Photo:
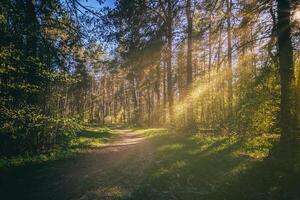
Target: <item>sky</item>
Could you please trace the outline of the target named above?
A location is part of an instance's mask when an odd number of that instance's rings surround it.
[[[114,7],[115,0],[104,0],[104,4],[100,5],[98,1],[96,0],[83,0],[82,2],[83,4],[97,9],[98,8],[107,6],[111,8]]]

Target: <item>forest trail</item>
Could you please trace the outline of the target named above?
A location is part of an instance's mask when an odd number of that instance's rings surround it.
[[[66,159],[38,165],[18,167],[0,172],[0,190],[1,195],[7,197],[4,199],[26,199],[30,200],[41,199],[51,199],[55,200],[62,199],[78,199],[82,200],[89,199],[114,199],[131,193],[136,187],[142,179],[143,173],[151,159],[151,144],[142,136],[133,131],[126,129],[118,129],[119,137],[115,140],[106,146],[75,158]]]

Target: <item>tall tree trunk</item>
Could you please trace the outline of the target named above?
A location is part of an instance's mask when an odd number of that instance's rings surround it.
[[[134,106],[133,111],[133,123],[139,123],[140,118],[139,120],[140,109],[141,103],[139,102],[140,100],[139,95],[138,97],[136,86],[137,84],[135,80],[137,79],[133,77],[131,80],[131,90],[132,94],[133,108]]]
[[[25,24],[26,26],[25,30],[26,38],[25,51],[25,55],[32,58],[36,58],[37,54],[37,26],[38,24],[35,11],[35,1],[33,0],[26,0],[25,3],[25,10],[26,8],[25,15]],[[27,80],[30,85],[38,85],[37,66],[33,64],[32,64],[30,64],[28,70]],[[37,104],[38,98],[36,93],[31,95],[30,95],[27,100],[28,105],[29,104]]]
[[[26,55],[29,56],[36,57],[37,51],[37,20],[35,10],[35,1],[33,0],[26,0],[26,14],[25,18],[26,28]]]
[[[160,100],[161,102],[160,91],[161,75],[161,71],[160,67],[161,63],[160,61],[159,63],[156,67],[156,81],[154,87],[155,92],[156,96],[156,107],[159,111],[161,109],[160,104],[161,104]],[[157,125],[161,124],[160,123],[160,113],[155,112],[158,114],[155,114],[156,118],[155,116],[154,123]]]
[[[297,124],[298,131],[300,128],[300,65],[298,65],[297,82],[296,94],[297,96],[297,105],[296,103],[297,109],[297,121],[298,119]]]
[[[187,76],[187,84],[188,90],[190,86],[191,88],[192,82],[192,37],[193,25],[191,9],[191,0],[187,0],[186,5],[186,11],[188,27],[187,28],[187,70],[186,68]]]
[[[281,85],[280,115],[281,139],[281,143],[284,147],[285,151],[285,156],[292,158],[295,139],[295,116],[293,116],[294,103],[292,99],[293,97],[293,87],[292,89],[294,78],[293,51],[292,47],[291,36],[291,24],[290,20],[291,10],[289,0],[277,0],[278,6],[277,11],[278,16],[277,33],[278,42],[279,64],[279,69]]]
[[[90,117],[89,121],[93,123],[94,121],[94,81],[93,79],[91,84],[90,91],[90,111],[89,115],[90,113],[89,119]]]
[[[166,82],[166,63],[164,59],[163,66],[163,122],[166,123],[166,115],[167,101]]]
[[[106,78],[105,75],[102,81],[102,86],[101,84],[102,88],[102,96],[101,94],[102,98],[102,125],[106,124],[105,123],[106,109],[106,104],[105,97],[106,93],[105,89],[106,85]]]
[[[149,128],[151,125],[151,106],[152,108],[151,101],[150,87],[150,83],[147,88],[147,105],[148,103],[147,108],[147,115],[148,113],[147,121],[148,121],[147,123]]]
[[[209,51],[208,54],[209,58],[208,58],[209,60],[208,63],[209,61],[208,66],[209,80],[210,82],[210,77],[212,65],[212,32],[211,28],[212,24],[211,17],[210,18],[209,30],[208,41],[208,47]]]
[[[217,56],[217,69],[218,71],[221,67],[221,59],[222,43],[222,27],[220,24],[218,36],[218,41]]]
[[[167,89],[169,108],[169,117],[171,124],[173,120],[173,90],[172,71],[172,42],[173,32],[172,28],[173,22],[172,4],[172,0],[168,0],[167,17]]]
[[[191,93],[192,86],[193,76],[192,78],[193,72],[192,59],[192,50],[193,52],[192,46],[193,22],[191,8],[191,0],[187,0],[186,5],[186,14],[188,27],[187,28],[187,63],[186,67],[187,79],[187,86],[186,90],[187,90],[186,94],[189,95],[190,91]],[[193,102],[190,102],[190,98],[188,97],[187,98],[187,111],[186,109],[187,118],[186,116],[188,126],[192,125],[193,123]]]
[[[159,63],[156,67],[156,76],[157,74],[155,85],[155,91],[157,99],[157,106],[160,106],[160,80],[161,82],[160,73],[161,75],[160,69],[160,65]]]
[[[233,77],[232,68],[232,31],[231,24],[232,6],[232,0],[226,0],[227,8],[227,45],[228,67],[227,81],[228,83],[228,117],[230,121],[232,118],[232,100],[233,96],[232,83],[232,75]]]

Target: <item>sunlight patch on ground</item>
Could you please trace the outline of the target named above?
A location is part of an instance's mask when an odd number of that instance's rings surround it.
[[[108,141],[116,137],[116,133],[115,133],[111,130],[109,128],[95,127],[87,127],[77,134],[77,137],[72,140],[70,146],[76,148],[78,148],[93,149],[102,147],[106,145]]]
[[[182,144],[178,143],[176,144],[172,144],[164,145],[158,148],[158,151],[169,151],[176,150],[180,150],[185,146]]]
[[[273,143],[279,140],[279,134],[266,134],[262,135],[252,136],[241,138],[236,135],[228,136],[222,135],[214,136],[210,136],[203,134],[199,134],[188,138],[197,144],[199,148],[189,150],[188,153],[191,155],[196,155],[200,153],[206,152],[208,154],[216,153],[227,149],[228,148],[233,148],[233,145],[236,145],[235,149],[232,153],[233,156],[238,157],[243,157],[251,159],[260,160],[268,156],[269,152],[272,147]]]
[[[152,178],[155,178],[153,179],[158,178],[168,173],[169,171],[170,170],[165,168],[161,168],[157,170],[152,174]]]
[[[248,162],[242,162],[238,164],[232,169],[232,170],[227,173],[226,172],[226,176],[230,177],[234,177],[239,175],[244,172],[245,172],[251,168],[253,166]]]
[[[171,165],[171,169],[179,169],[185,167],[187,164],[188,163],[184,160],[177,160],[176,162]]]
[[[192,136],[190,139],[200,146],[195,150],[190,153],[194,153],[198,152],[199,153],[203,151],[207,151],[208,154],[216,153],[220,151],[224,150],[229,147],[236,143],[238,140],[239,139],[235,136],[210,136],[203,134],[197,134],[199,135]]]
[[[172,163],[168,166],[166,167],[162,167],[157,170],[152,174],[152,178],[159,178],[164,175],[169,175],[170,173],[175,175],[175,174],[179,175],[175,172],[182,168],[186,166],[187,166],[187,164],[186,160],[176,160],[176,161]]]
[[[122,197],[129,194],[128,193],[128,192],[122,188],[118,186],[113,186],[115,187],[102,187],[92,191],[87,192],[87,193],[80,198],[80,200],[100,199],[106,200],[113,199],[117,199]]]
[[[151,129],[142,129],[132,130],[134,131],[138,134],[139,134],[148,138],[148,137],[150,138],[151,137],[160,136],[164,135],[168,133],[168,130],[164,128],[153,128]]]
[[[269,135],[264,134],[264,135],[246,138],[244,143],[240,150],[235,152],[234,153],[235,156],[239,156],[246,157],[251,158],[249,159],[261,160],[268,156],[270,151],[272,147],[274,142],[279,141],[279,135],[277,134],[267,134]]]
[[[90,148],[96,148],[105,146],[106,144],[102,141],[98,139],[92,138],[93,139],[89,138],[80,137],[78,141],[79,146],[80,145],[84,145]]]
[[[205,151],[209,149],[209,147],[213,144],[204,144],[200,146],[199,147],[188,151],[187,153],[190,155],[196,155]]]

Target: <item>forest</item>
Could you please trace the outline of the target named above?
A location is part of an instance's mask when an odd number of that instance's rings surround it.
[[[71,199],[116,199],[120,200],[155,199],[177,200],[202,199],[273,199],[300,200],[300,2],[296,0],[1,0],[0,8],[0,198],[5,200],[16,199]]]

